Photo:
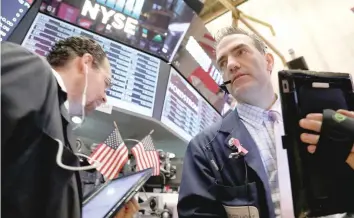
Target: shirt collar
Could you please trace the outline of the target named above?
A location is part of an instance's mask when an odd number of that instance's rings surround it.
[[[281,105],[280,100],[277,94],[277,99],[274,103],[270,109],[271,110],[275,112],[280,115],[282,115]]]
[[[67,91],[63,80],[59,74],[60,73],[56,72],[53,68],[52,71],[52,72],[56,79],[59,85],[62,90],[63,91],[67,93]]]
[[[264,120],[264,114],[265,110],[261,108],[249,104],[243,103],[238,103],[236,107],[238,113],[241,119],[242,119],[250,123],[262,124]]]
[[[57,82],[62,90],[63,92],[67,93],[67,91],[63,80],[58,72],[57,72],[53,69],[52,68],[52,72],[55,77],[57,81]],[[69,102],[66,100],[64,103],[65,108],[68,109],[69,109]]]
[[[277,114],[277,119],[283,120],[282,119],[281,106],[280,100],[277,95],[277,99],[269,110],[265,110],[261,108],[249,104],[243,103],[238,103],[236,107],[238,113],[241,119],[242,119],[250,123],[259,124],[261,125],[263,122],[269,120],[272,112],[276,114]]]

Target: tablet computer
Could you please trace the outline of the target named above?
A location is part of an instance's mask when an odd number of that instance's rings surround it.
[[[280,163],[278,160],[278,166],[288,164],[290,177],[283,175],[279,176],[279,182],[281,201],[281,210],[284,209],[282,204],[288,202],[292,202],[294,217],[321,216],[354,211],[354,171],[349,169],[348,165],[344,162],[341,166],[332,164],[329,156],[326,164],[321,163],[316,159],[316,155],[310,154],[307,150],[308,145],[301,142],[300,135],[307,131],[299,127],[299,121],[310,113],[322,113],[326,109],[338,110],[339,109],[354,110],[354,102],[353,85],[350,74],[342,73],[320,72],[292,70],[279,71],[279,89],[282,108],[284,127],[284,134],[282,138],[283,148],[287,157],[287,163]],[[291,183],[291,195],[288,199],[284,199],[290,190],[281,190],[286,187],[285,183]],[[282,159],[279,155],[277,159]]]
[[[150,177],[151,177],[153,172],[152,168],[150,168],[145,170],[112,180],[107,182],[90,193],[86,197],[83,202],[82,217],[85,218],[109,218],[114,217],[124,204],[128,202],[139,190]]]

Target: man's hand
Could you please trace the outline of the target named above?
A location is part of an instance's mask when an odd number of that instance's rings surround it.
[[[300,120],[300,126],[305,129],[310,130],[317,132],[320,132],[322,124],[323,116],[322,114],[308,114],[305,119]],[[309,144],[308,148],[307,146],[308,152],[313,153],[316,151],[316,146],[319,140],[319,135],[304,133],[300,136],[302,142]],[[354,168],[354,144],[351,152],[346,161],[350,166],[353,170]],[[337,112],[342,114],[348,117],[354,118],[354,112],[352,112],[344,110],[338,110]]]
[[[116,214],[115,218],[132,218],[139,210],[139,205],[135,199],[134,198],[130,201]]]

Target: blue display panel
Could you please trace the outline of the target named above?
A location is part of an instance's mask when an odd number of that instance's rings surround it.
[[[202,130],[221,119],[220,114],[197,92],[175,69],[171,68],[171,71],[165,98],[164,107],[162,112],[161,121],[163,123],[177,133],[183,138],[188,141]]]
[[[107,90],[107,103],[117,107],[151,117],[153,113],[156,89],[158,78],[160,63],[159,59],[137,50],[77,27],[46,15],[39,13],[35,19],[22,44],[22,45],[40,55],[46,56],[56,41],[72,36],[82,35],[93,39],[101,44],[107,55],[111,64],[112,72],[112,84],[111,88]]]
[[[7,40],[15,28],[29,9],[33,3],[35,1],[33,0],[1,0],[1,10],[0,21],[1,19],[0,26],[0,41],[4,41]]]

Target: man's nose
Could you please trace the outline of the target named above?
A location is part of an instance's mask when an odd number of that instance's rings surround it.
[[[232,58],[228,58],[228,62],[226,63],[228,63],[227,68],[228,73],[233,73],[237,72],[240,68],[240,64],[236,59],[231,57]]]

